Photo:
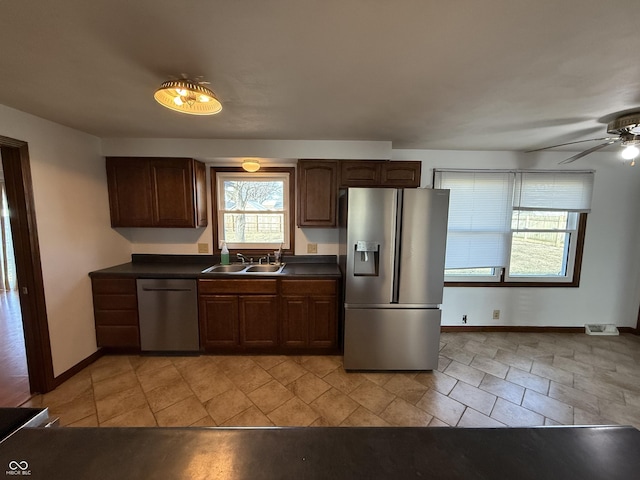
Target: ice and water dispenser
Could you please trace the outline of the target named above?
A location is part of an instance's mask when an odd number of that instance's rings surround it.
[[[380,247],[379,243],[370,241],[358,241],[354,247],[355,250],[353,271],[355,276],[379,276],[379,251]]]

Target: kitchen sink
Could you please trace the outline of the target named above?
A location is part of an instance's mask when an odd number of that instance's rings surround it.
[[[214,265],[202,271],[203,274],[210,273],[235,273],[239,274],[250,273],[280,273],[285,265],[284,263],[279,265],[269,264],[243,264],[219,265]]]
[[[243,271],[247,266],[240,264],[234,265],[215,265],[208,268],[202,271],[202,273],[230,273],[239,272]]]
[[[259,272],[268,273],[280,273],[284,266],[284,264],[279,265],[257,265],[249,266],[246,270],[247,273],[255,273]]]

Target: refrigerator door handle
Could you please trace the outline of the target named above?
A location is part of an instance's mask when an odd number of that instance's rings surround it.
[[[396,206],[395,210],[396,214],[392,222],[392,242],[391,249],[393,266],[392,264],[391,299],[391,303],[399,303],[400,287],[399,283],[400,277],[400,249],[402,244],[401,233],[402,208],[403,204],[403,189],[397,189],[395,193],[395,202]]]

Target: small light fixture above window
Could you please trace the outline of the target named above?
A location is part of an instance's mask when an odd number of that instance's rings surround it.
[[[206,87],[207,82],[195,81],[185,78],[178,80],[171,80],[164,82],[154,95],[155,100],[163,106],[172,110],[188,114],[197,115],[211,115],[219,113],[222,109],[222,105],[212,90]]]
[[[258,160],[253,158],[245,158],[242,162],[242,167],[245,171],[253,173],[254,172],[258,171],[260,168],[260,164]]]

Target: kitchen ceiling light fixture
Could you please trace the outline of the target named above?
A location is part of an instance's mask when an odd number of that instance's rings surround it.
[[[211,115],[219,113],[222,109],[222,105],[212,90],[205,86],[208,82],[195,81],[184,78],[179,80],[172,80],[166,81],[156,91],[154,95],[155,100],[165,107],[175,111],[193,115]]]
[[[253,173],[254,172],[258,171],[260,168],[260,164],[258,160],[256,159],[249,158],[245,158],[242,162],[242,167],[245,171]]]

